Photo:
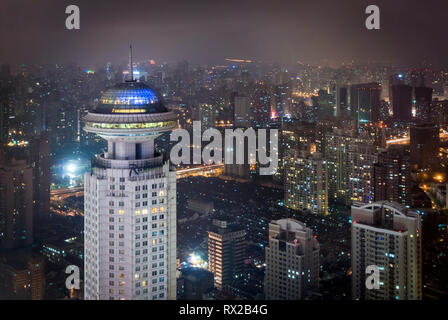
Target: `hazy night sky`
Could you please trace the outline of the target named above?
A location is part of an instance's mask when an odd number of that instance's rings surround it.
[[[186,60],[194,64],[209,63],[222,63],[224,58],[245,58],[292,63],[299,60],[308,63],[334,65],[354,59],[363,62],[371,60],[402,65],[409,64],[418,64],[424,61],[438,65],[448,65],[447,19],[448,15],[448,1],[432,0],[365,0],[257,1],[210,0],[206,1],[184,0],[172,1],[132,0],[120,1],[104,0],[72,1],[58,0],[0,0],[0,62],[15,65],[21,63],[55,63],[74,62],[84,65],[109,62],[126,62],[129,43],[133,42],[136,61],[153,58],[158,62]],[[368,4],[377,4],[381,11],[381,31],[368,31],[363,24],[367,16],[364,12]],[[65,30],[65,6],[75,4],[80,8],[81,30]]]

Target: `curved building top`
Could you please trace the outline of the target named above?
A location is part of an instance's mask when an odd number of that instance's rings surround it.
[[[129,81],[127,82],[117,84],[106,90],[100,99],[99,103],[92,111],[93,113],[108,114],[147,114],[168,112],[163,103],[154,90],[142,82]]]
[[[142,135],[156,135],[166,131],[169,131],[177,127],[177,116],[166,108],[161,99],[154,90],[142,82],[128,81],[113,86],[106,90],[104,94],[100,97],[99,103],[82,119],[86,124],[84,131],[100,134],[103,138],[131,135],[133,136],[138,135],[143,139]]]

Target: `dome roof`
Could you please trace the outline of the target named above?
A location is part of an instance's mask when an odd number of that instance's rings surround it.
[[[107,89],[100,99],[98,104],[92,111],[93,113],[108,114],[142,114],[161,113],[168,112],[162,101],[153,89],[141,82],[128,81],[130,82],[126,82],[117,84]]]

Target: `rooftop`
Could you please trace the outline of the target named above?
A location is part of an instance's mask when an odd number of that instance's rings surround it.
[[[158,94],[146,84],[142,82],[128,81],[127,82],[119,83],[107,89],[100,99],[98,105],[95,106],[91,112],[99,114],[144,114],[163,113],[168,112]]]

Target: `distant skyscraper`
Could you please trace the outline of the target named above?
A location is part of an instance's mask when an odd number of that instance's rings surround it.
[[[285,206],[292,209],[297,210],[309,211],[314,214],[328,214],[328,187],[326,162],[320,153],[312,153],[305,151],[291,152],[285,156]]]
[[[244,161],[245,162],[241,164],[237,164],[236,152],[233,153],[233,163],[231,164],[225,164],[224,167],[224,175],[235,178],[240,178],[245,180],[250,179],[250,169],[251,165],[250,164],[246,159],[248,158],[249,148],[248,144],[244,144],[243,149],[244,153],[243,157]]]
[[[13,109],[13,103],[12,99],[13,95],[13,91],[10,85],[4,84],[0,80],[0,145],[5,145],[8,141],[8,131],[10,128],[10,121],[9,116],[14,113],[12,111]]]
[[[334,97],[330,94],[329,94],[327,90],[318,90],[318,96],[314,99],[317,99],[317,115],[319,120],[327,119],[331,118],[335,116],[335,110]]]
[[[214,281],[215,287],[219,290],[223,290],[227,285],[231,286],[236,277],[241,276],[243,271],[245,252],[245,229],[232,223],[230,219],[226,218],[224,219],[214,219],[212,227],[208,232],[208,244],[209,266],[209,271],[213,272],[214,276]]]
[[[85,131],[94,133],[107,140],[108,144],[107,152],[96,156],[92,162],[92,171],[85,174],[85,300],[107,299],[114,300],[147,299],[176,299],[176,177],[168,162],[164,163],[163,156],[154,152],[154,139],[162,133],[171,130],[177,126],[176,116],[165,108],[159,96],[145,84],[131,80],[116,85],[106,91],[100,99],[99,104],[85,116]]]
[[[29,155],[28,154],[30,165],[33,169],[34,212],[35,224],[49,216],[50,208],[50,168],[51,164],[50,153],[50,146],[48,132],[42,132],[41,134],[31,139],[28,149]]]
[[[269,91],[268,86],[262,83],[258,83],[256,87],[252,96],[252,104],[255,123],[256,125],[261,127],[265,126],[270,121],[271,115],[271,98],[272,100],[270,89]]]
[[[350,145],[357,143],[357,139],[353,131],[340,129],[334,129],[329,132],[326,132],[323,140],[324,144],[324,156],[326,163],[328,182],[328,201],[331,203],[338,200],[348,203],[350,196],[348,189],[348,149]]]
[[[389,102],[390,100],[390,80],[388,79],[384,79],[381,83],[382,91],[381,98],[386,101]]]
[[[349,113],[348,106],[348,91],[347,87],[341,87],[337,86],[336,89],[336,115],[346,117],[350,115]]]
[[[447,123],[448,123],[448,100],[436,100],[432,102],[431,107],[431,122],[439,125],[443,125]]]
[[[422,298],[422,263],[421,240],[421,223],[419,214],[408,209],[404,206],[394,202],[383,201],[369,204],[354,203],[351,209],[352,229],[351,247],[352,269],[352,298],[364,300],[417,300]],[[376,266],[379,271],[379,289],[367,289],[366,284],[366,270],[367,266]]]
[[[373,165],[373,191],[374,197],[373,201],[377,201],[386,200],[396,202],[409,207],[411,203],[411,185],[412,181],[411,174],[410,156],[408,146],[398,145],[390,145],[386,151],[379,153],[378,158],[378,162]]]
[[[367,203],[373,202],[373,164],[378,161],[377,147],[373,145],[357,142],[359,143],[354,143],[348,146],[348,159],[347,166],[348,182],[347,180],[348,189],[351,201],[359,201]]]
[[[289,84],[287,83],[283,83],[283,84],[275,86],[273,92],[273,97],[275,105],[274,115],[277,117],[290,117],[291,113],[291,88]]]
[[[279,139],[279,149],[278,156],[279,160],[277,172],[273,176],[274,180],[282,184],[284,183],[285,163],[286,163],[285,156],[293,150],[317,151],[316,140],[315,125],[312,123],[293,121],[289,122],[283,122],[281,127]]]
[[[282,220],[272,221],[269,225],[269,247],[266,248],[265,295],[266,300],[297,300],[302,299],[309,293],[318,289],[319,272],[320,268],[319,263],[319,243],[313,236],[312,230],[299,221],[292,219],[280,219]]]
[[[209,128],[213,128],[215,126],[216,116],[216,109],[213,105],[205,103],[201,103],[197,108],[197,118],[194,120],[201,121],[202,130],[205,130]]]
[[[355,85],[351,87],[351,100],[350,98],[351,109],[357,116],[358,125],[364,124],[368,122],[376,122],[380,120],[380,112],[381,90],[381,86],[377,83],[367,83],[365,84],[361,84]]]
[[[407,85],[401,84],[392,85],[392,101],[393,119],[400,121],[407,121],[411,120],[412,116],[412,87]]]
[[[28,252],[16,251],[14,256],[11,252],[11,257],[3,257],[0,261],[0,299],[17,300],[43,300],[45,296],[45,269],[44,258],[40,255],[35,255]]]
[[[214,289],[214,276],[211,272],[204,269],[196,268],[185,268],[181,270],[181,275],[178,280],[178,293],[177,300],[202,300],[204,295],[205,294],[210,291]]]
[[[440,141],[439,136],[439,127],[434,124],[427,123],[425,124],[418,125],[410,127],[410,141],[411,165],[417,165],[418,168],[426,168],[435,167],[439,165],[438,157]]]
[[[433,89],[428,87],[415,87],[415,96],[416,118],[423,122],[430,122],[432,119],[431,105],[432,101],[432,95]]]
[[[13,159],[0,159],[0,245],[4,248],[10,249],[29,246],[33,243],[33,175],[32,168],[27,165],[25,160],[19,160]]]
[[[251,118],[250,102],[249,98],[250,97],[238,95],[234,97],[234,108],[235,106],[234,115],[234,126],[238,128],[239,127],[248,127],[250,126]]]

